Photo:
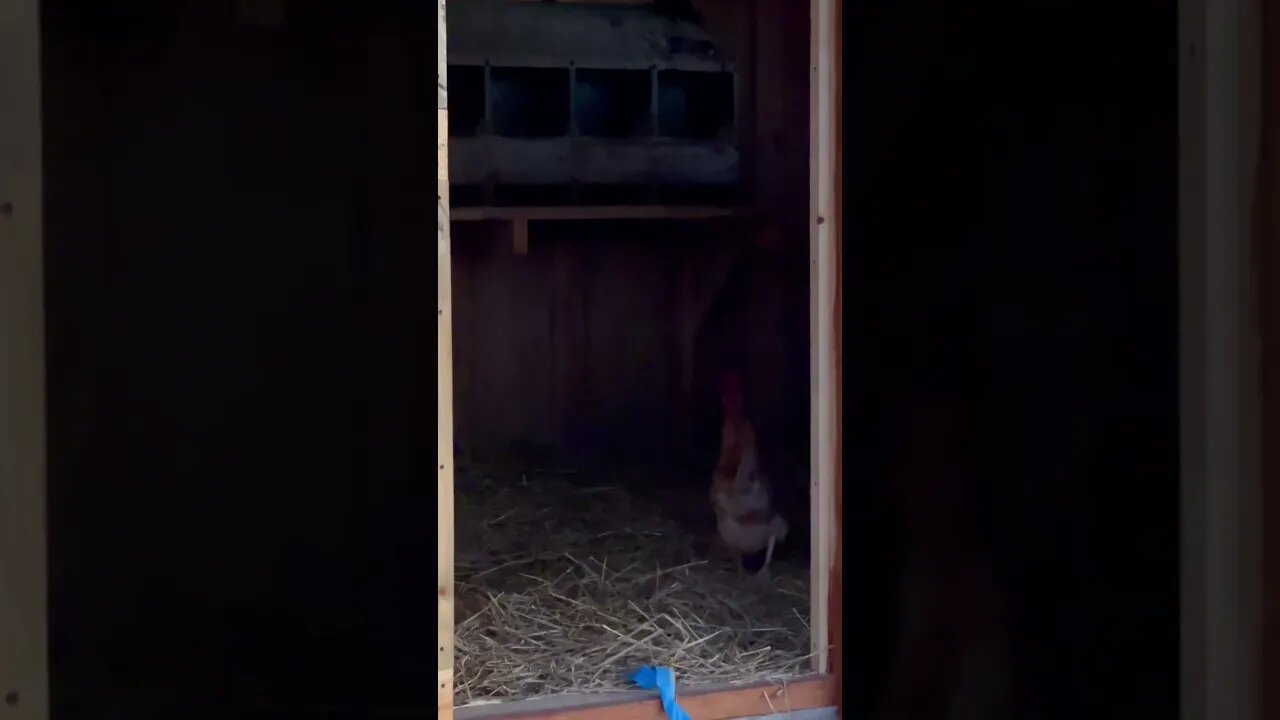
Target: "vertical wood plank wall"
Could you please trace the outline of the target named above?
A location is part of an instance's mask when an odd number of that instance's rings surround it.
[[[523,447],[555,452],[563,462],[585,464],[600,458],[637,465],[671,459],[683,464],[689,453],[715,452],[703,446],[718,420],[713,387],[720,366],[738,365],[769,441],[782,443],[790,473],[778,483],[807,504],[809,408],[792,400],[809,392],[808,315],[810,48],[811,25],[808,0],[698,0],[713,37],[737,70],[744,202],[760,213],[754,218],[705,219],[694,222],[531,222],[526,255],[515,255],[506,223],[464,222],[453,212],[452,251],[455,435],[459,448],[481,455]],[[778,223],[779,242],[766,248],[752,243],[761,216]]]
[[[437,64],[438,96],[438,223],[437,264],[438,286],[437,340],[438,354],[437,422],[438,508],[438,718],[453,718],[453,597],[453,434],[451,274],[450,251],[447,143],[448,135],[445,0],[437,0],[438,52]]]
[[[0,3],[0,716],[8,720],[45,720],[49,714],[46,637],[45,440],[41,116],[38,0],[6,0]]]

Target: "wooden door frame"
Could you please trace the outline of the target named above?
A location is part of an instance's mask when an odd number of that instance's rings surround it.
[[[42,183],[39,0],[6,0],[0,3],[0,718],[7,720],[45,720],[49,713],[47,653],[47,555],[45,525],[46,452],[45,445],[45,388],[42,232]]]
[[[1253,194],[1276,187],[1254,177],[1263,127],[1258,119],[1262,100],[1258,0],[1180,0],[1180,207],[1183,568],[1182,718],[1261,717],[1262,672],[1277,673],[1274,660],[1264,669],[1259,639],[1263,614],[1261,542],[1263,537],[1274,548],[1279,518],[1263,518],[1259,387],[1258,319],[1254,237],[1274,242],[1251,212],[1253,203],[1276,202]],[[0,717],[33,720],[48,718],[45,509],[46,485],[43,328],[42,197],[38,0],[0,2],[0,202],[0,474],[0,666]],[[441,129],[438,261],[441,286],[438,333],[443,361],[439,365],[440,493],[452,492],[451,382],[445,134]],[[441,717],[452,715],[452,578],[442,569],[439,617],[450,629],[440,637]],[[832,189],[825,206],[831,216],[815,213],[813,249],[820,257],[839,260],[839,196]],[[837,372],[821,386],[839,392],[837,304],[832,300],[832,324],[814,342],[836,356],[824,362]],[[839,0],[810,0],[816,39],[823,37],[822,22],[838,29]],[[817,57],[813,77],[838,87],[839,43],[832,43],[825,76]],[[811,148],[820,156],[824,131],[839,147],[839,120],[820,126]],[[838,457],[814,481],[837,494]],[[837,268],[823,298],[840,298],[838,264],[815,263],[815,267]],[[827,453],[839,453],[839,424],[820,445]],[[451,567],[451,535],[439,548],[441,568]],[[441,86],[439,115],[444,129],[447,111]],[[1268,56],[1274,63],[1276,38],[1269,35]],[[818,106],[838,112],[838,102]],[[833,177],[840,165],[826,161]],[[4,700],[16,691],[16,705]]]
[[[695,694],[689,701],[701,707],[700,717],[712,720],[776,711],[779,707],[797,710],[837,705],[840,697],[841,567],[841,445],[841,224],[840,191],[841,155],[841,0],[809,0],[810,20],[810,400],[811,597],[811,648],[815,677],[786,686],[724,690]],[[447,123],[448,119],[445,0],[438,0],[438,251],[438,463],[438,713],[441,718],[452,718],[454,589],[453,582],[453,440],[449,206],[448,197]],[[657,700],[621,697],[607,704],[575,709],[536,710],[516,703],[501,717],[535,717],[550,711],[559,719],[661,717]]]
[[[438,231],[437,254],[438,307],[437,318],[437,415],[438,437],[437,454],[438,476],[437,514],[438,610],[438,670],[437,693],[438,717],[451,720],[453,713],[454,594],[453,569],[454,560],[453,503],[453,402],[451,264],[448,168],[448,124],[446,38],[446,0],[437,0],[438,88],[438,143]]]
[[[1258,327],[1253,308],[1250,201],[1257,136],[1258,79],[1257,0],[1179,0],[1180,175],[1179,180],[1181,482],[1182,529],[1181,714],[1184,719],[1258,717],[1258,634],[1261,617],[1260,519],[1258,353],[1256,338],[1246,329]],[[828,512],[840,498],[840,330],[842,218],[840,214],[840,0],[811,0],[811,422],[811,501],[814,548],[812,612],[817,670],[832,669],[819,639],[839,639],[839,513]]]
[[[842,200],[840,196],[842,165],[841,53],[842,49],[841,0],[810,0],[810,231],[810,442],[811,596],[810,629],[815,673],[839,672],[840,643],[842,594],[841,541],[842,378],[841,373]]]
[[[1260,357],[1254,234],[1259,229],[1253,206],[1259,177],[1261,70],[1260,59],[1259,0],[1179,0],[1179,332],[1181,444],[1181,717],[1186,720],[1266,717],[1261,707],[1262,534],[1265,526],[1262,514]]]

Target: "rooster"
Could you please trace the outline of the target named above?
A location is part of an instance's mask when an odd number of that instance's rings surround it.
[[[773,509],[770,482],[761,468],[754,427],[746,416],[740,378],[734,373],[726,373],[721,382],[721,402],[724,415],[719,458],[712,479],[710,495],[719,534],[733,557],[740,576],[744,571],[744,556],[765,550],[765,557],[757,576],[766,579],[775,544],[785,539],[788,530],[787,522]]]

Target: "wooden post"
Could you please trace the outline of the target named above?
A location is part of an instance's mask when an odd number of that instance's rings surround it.
[[[528,220],[525,218],[517,218],[512,220],[509,227],[511,232],[513,253],[519,255],[528,255]]]
[[[39,0],[6,0],[0,3],[0,718],[7,720],[46,720],[49,716],[46,628],[47,587],[45,517],[46,470],[42,223],[41,99],[39,63]]]
[[[1259,703],[1260,613],[1273,613],[1273,607],[1260,607],[1262,558],[1260,493],[1259,400],[1258,306],[1254,290],[1256,258],[1251,241],[1250,188],[1254,187],[1259,131],[1256,100],[1261,89],[1257,51],[1258,0],[1179,0],[1180,193],[1179,210],[1181,533],[1181,718],[1264,718]]]
[[[1256,283],[1259,300],[1261,351],[1261,380],[1262,516],[1263,574],[1261,607],[1263,628],[1262,637],[1261,676],[1257,683],[1262,692],[1260,717],[1280,718],[1280,529],[1280,136],[1276,129],[1280,124],[1280,4],[1265,1],[1260,6],[1261,50],[1260,160],[1256,172],[1256,193],[1254,199],[1254,252],[1257,264]]]
[[[829,664],[837,690],[837,708],[843,714],[843,602],[842,551],[843,535],[842,476],[843,444],[842,403],[843,383],[842,379],[843,227],[843,117],[842,2],[837,2],[834,9],[833,73],[832,89],[834,119],[833,204],[831,221],[834,249],[833,253],[834,295],[832,302],[832,363],[834,375],[834,425],[833,510],[834,526],[831,533],[833,552],[828,593],[828,635],[832,650]]]
[[[829,651],[832,640],[831,609],[839,607],[839,597],[832,597],[832,580],[840,578],[835,554],[837,543],[836,489],[840,439],[837,426],[840,412],[838,390],[839,360],[835,344],[838,313],[836,288],[840,274],[836,220],[838,200],[834,192],[840,168],[835,159],[839,123],[837,53],[839,27],[838,0],[811,0],[810,183],[810,267],[811,461],[810,470],[811,524],[811,644],[816,672],[830,672]]]
[[[438,240],[437,247],[438,301],[437,323],[438,363],[437,417],[438,429],[437,463],[438,467],[438,700],[438,717],[447,720],[453,718],[453,666],[454,613],[453,558],[454,531],[453,526],[453,447],[451,281],[447,147],[448,131],[445,0],[438,0]]]

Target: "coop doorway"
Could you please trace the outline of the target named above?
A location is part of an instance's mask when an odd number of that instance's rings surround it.
[[[441,679],[440,709],[456,707],[459,717],[481,717],[495,703],[505,712],[585,702],[627,702],[632,670],[651,665],[672,668],[682,686],[723,702],[740,689],[740,715],[835,706],[829,609],[836,537],[837,261],[833,140],[837,21],[820,28],[806,6],[787,3],[698,3],[701,14],[669,9],[665,3],[531,3],[479,0],[447,7],[447,110],[441,109],[442,240],[440,257],[442,378],[440,426],[441,482],[441,567],[451,570],[452,603],[441,602]],[[718,525],[710,490],[723,439],[725,382],[739,382],[769,491],[769,510],[786,528],[737,563]],[[823,74],[810,85],[816,31],[824,38]],[[834,5],[817,3],[831,21]]]

